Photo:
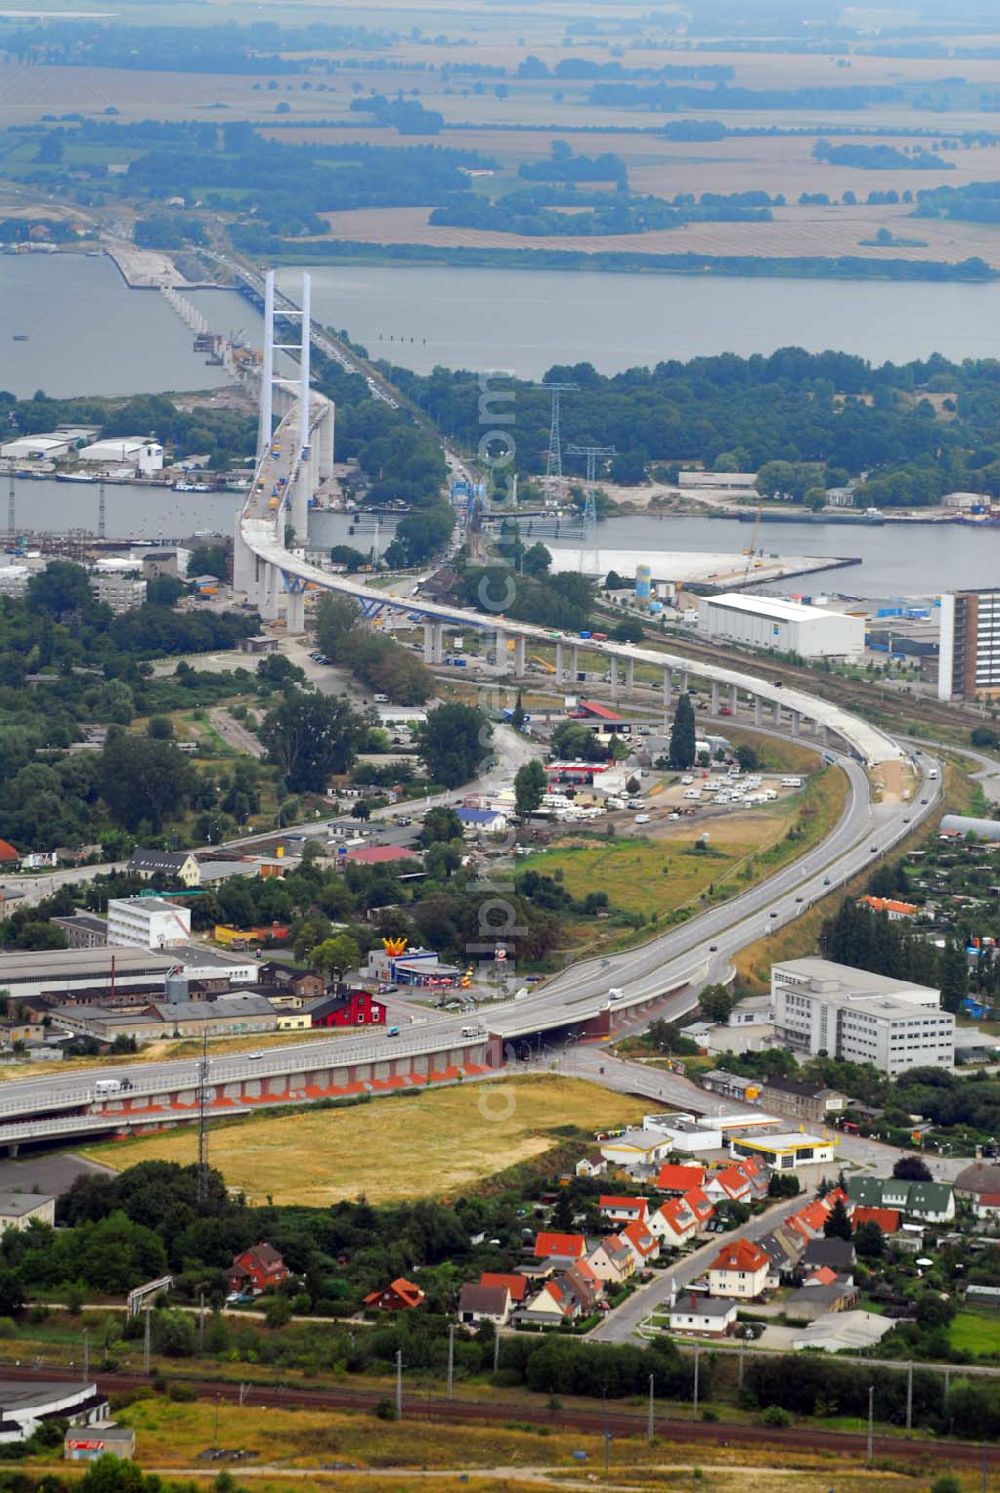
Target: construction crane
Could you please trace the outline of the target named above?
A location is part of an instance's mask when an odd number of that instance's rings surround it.
[[[749,544],[741,551],[747,560],[743,578],[743,584],[745,587],[751,568],[753,567],[762,513],[762,499],[759,499],[756,509]]]

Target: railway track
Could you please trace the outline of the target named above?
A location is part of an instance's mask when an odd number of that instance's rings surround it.
[[[404,1397],[404,1417],[448,1424],[543,1425],[620,1438],[647,1436],[647,1410],[566,1405],[553,1412],[530,1400],[505,1401],[449,1399],[442,1395],[411,1391]],[[857,1463],[867,1457],[867,1438],[863,1434],[826,1430],[813,1425],[780,1429],[744,1423],[707,1422],[660,1415],[654,1423],[657,1440],[699,1445],[828,1452]],[[371,1412],[387,1396],[388,1390],[358,1388],[252,1384],[247,1391],[233,1381],[179,1377],[177,1381],[202,1399],[241,1403],[261,1411],[271,1408],[332,1409]],[[955,1465],[983,1467],[984,1446],[959,1440],[908,1439],[884,1434],[873,1438],[873,1457],[932,1467]],[[155,1383],[151,1375],[100,1372],[95,1376],[99,1390],[110,1397]],[[29,1382],[38,1376],[17,1366],[3,1367],[4,1378]],[[60,1377],[46,1371],[46,1383]]]

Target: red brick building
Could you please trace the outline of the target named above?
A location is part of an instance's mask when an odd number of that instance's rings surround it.
[[[275,1288],[283,1282],[290,1273],[279,1253],[267,1243],[260,1243],[235,1256],[232,1265],[226,1273],[227,1288],[231,1291],[252,1291],[256,1294]]]
[[[386,1287],[372,1292],[365,1296],[362,1303],[364,1307],[377,1310],[411,1310],[423,1304],[425,1294],[420,1287],[404,1278],[398,1278]]]

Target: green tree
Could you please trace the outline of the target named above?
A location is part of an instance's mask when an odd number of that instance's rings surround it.
[[[696,739],[695,716],[689,693],[684,692],[679,697],[674,716],[669,748],[669,763],[672,768],[683,769],[689,768],[694,764]]]
[[[426,812],[420,834],[418,838],[421,845],[427,847],[436,842],[449,842],[462,839],[462,825],[455,810],[445,806],[436,806]]]
[[[850,1220],[844,1201],[838,1198],[823,1224],[824,1237],[848,1240],[852,1239],[852,1228]]]
[[[921,1182],[932,1181],[932,1174],[927,1164],[919,1155],[906,1155],[897,1160],[893,1168],[893,1177],[897,1179]]]
[[[941,1007],[945,1010],[953,1013],[958,1011],[969,990],[969,980],[968,961],[963,944],[960,940],[951,939],[946,944],[940,956],[939,973],[939,981],[941,994]]]
[[[311,950],[309,960],[312,965],[331,977],[341,977],[349,970],[357,968],[360,963],[361,952],[357,941],[347,933],[341,933],[318,944]]]
[[[53,560],[40,572],[29,579],[26,600],[28,610],[35,613],[46,613],[57,619],[88,612],[93,607],[93,597],[85,570],[73,562]]]
[[[523,704],[522,692],[519,689],[516,699],[515,705],[511,713],[510,724],[513,729],[520,732],[525,724],[526,716]]]
[[[576,721],[567,720],[560,723],[553,732],[551,739],[551,751],[554,759],[570,761],[598,762],[606,760],[608,755],[607,748],[596,732]]]
[[[524,551],[521,561],[521,568],[524,574],[534,578],[538,578],[547,574],[551,568],[552,556],[548,549],[541,542],[537,542]]]
[[[346,772],[352,763],[364,737],[364,723],[343,697],[334,698],[294,689],[288,690],[281,702],[268,712],[260,728],[259,735],[270,756],[280,769],[288,790],[294,793],[324,791],[332,774]]]
[[[450,789],[456,787],[472,779],[490,759],[490,745],[492,730],[485,716],[477,709],[460,704],[447,704],[430,711],[417,736],[418,749],[431,781]]]
[[[702,991],[698,1000],[699,1008],[705,1020],[716,1023],[722,1023],[727,1021],[736,1004],[734,996],[724,985],[716,983],[707,985]]]
[[[876,1260],[882,1258],[885,1252],[885,1243],[884,1234],[875,1221],[867,1221],[858,1225],[854,1235],[854,1240],[856,1252],[859,1258],[867,1260]]]
[[[147,723],[146,733],[150,738],[158,740],[172,740],[174,736],[174,728],[172,720],[167,716],[151,716]]]
[[[517,770],[514,781],[516,812],[523,818],[528,816],[538,809],[547,790],[547,777],[542,763],[536,759],[532,759]]]
[[[101,755],[98,775],[101,795],[116,821],[133,832],[145,823],[157,832],[165,821],[182,813],[190,799],[195,783],[195,775],[189,762],[173,743],[130,734],[118,727],[111,727]]]

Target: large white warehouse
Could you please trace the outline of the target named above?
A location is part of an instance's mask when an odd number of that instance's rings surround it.
[[[706,636],[784,653],[795,653],[805,658],[822,657],[852,659],[861,657],[864,649],[865,619],[775,597],[727,593],[701,599],[699,605],[699,627]]]

